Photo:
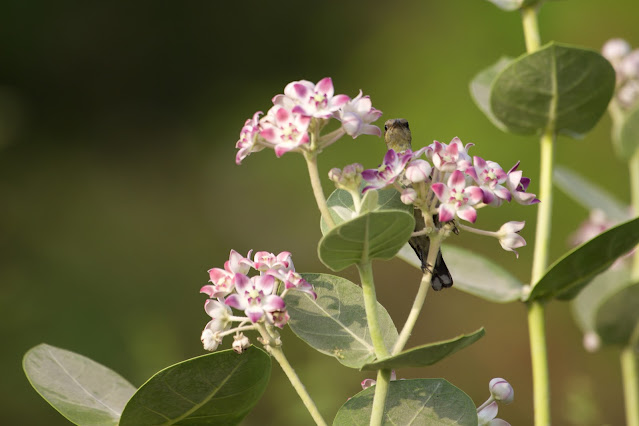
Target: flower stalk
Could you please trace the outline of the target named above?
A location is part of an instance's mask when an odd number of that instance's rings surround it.
[[[321,415],[317,407],[286,357],[278,341],[271,336],[264,324],[260,323],[257,328],[259,331],[265,344],[265,347],[273,357],[277,361],[289,380],[317,425],[326,426],[327,424]]]
[[[317,153],[305,151],[304,154],[314,195],[319,209],[322,216],[330,228],[335,227],[335,223],[329,212],[322,186],[318,171],[317,160]]]

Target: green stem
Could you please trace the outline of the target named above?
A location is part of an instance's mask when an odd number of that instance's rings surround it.
[[[531,285],[534,285],[543,276],[548,264],[551,227],[553,158],[555,134],[553,123],[550,123],[541,138],[540,173],[540,184],[539,199],[542,200],[538,207]],[[534,414],[536,426],[545,426],[550,424],[550,393],[545,326],[544,304],[538,300],[528,304],[528,315],[529,335],[533,376]],[[540,38],[537,17],[538,7],[533,5],[522,9],[522,22],[527,50],[528,54],[536,51],[540,48]],[[556,104],[554,100],[551,106],[551,117],[556,113]]]
[[[440,247],[441,241],[439,234],[435,234],[430,237],[430,245],[427,260],[427,264],[430,268],[423,274],[418,291],[409,315],[393,348],[392,354],[395,355],[402,351],[406,344],[411,334],[422,309],[429,289],[431,285],[432,273]]]
[[[387,396],[390,382],[391,370],[378,370],[371,416],[370,423],[371,426],[376,425],[381,425],[383,421],[385,400]]]
[[[281,347],[271,335],[263,324],[259,324],[258,329],[265,342],[265,346],[268,351],[279,364],[314,420],[317,425],[326,426],[327,424],[321,415],[317,407],[291,365],[288,361]]]
[[[379,325],[379,321],[377,313],[377,303],[371,262],[367,261],[357,265],[360,277],[363,293],[365,308],[369,331],[377,359],[387,358],[389,354],[384,342],[383,337]]]
[[[329,212],[318,171],[317,162],[317,154],[314,152],[309,152],[305,151],[304,156],[306,160],[310,179],[314,195],[319,209],[322,216],[330,228],[335,227],[335,224]]]
[[[357,265],[360,277],[363,293],[366,314],[369,331],[377,359],[382,359],[388,357],[389,353],[385,345],[379,324],[377,312],[377,303],[372,268],[372,263],[369,261],[364,261]],[[371,426],[381,425],[383,419],[384,407],[390,380],[390,370],[379,370],[376,384],[371,417]]]
[[[639,426],[639,359],[634,345],[630,345],[622,350],[620,360],[621,360],[622,376],[624,391],[625,408],[626,416],[626,424],[629,426]]]
[[[526,7],[521,10],[523,28],[527,52],[530,53],[539,49],[540,45],[540,39],[537,16],[537,6],[534,5]]]

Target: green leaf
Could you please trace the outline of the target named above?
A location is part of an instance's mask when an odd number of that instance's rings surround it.
[[[343,278],[327,274],[302,274],[305,280],[312,284],[317,294],[316,301],[304,293],[293,291],[286,294],[285,300],[290,318],[289,325],[295,334],[319,352],[335,357],[343,365],[354,368],[359,368],[375,359],[375,353],[368,328],[362,289],[355,284]],[[378,302],[378,319],[386,347],[390,350],[398,338],[398,333],[387,311]]]
[[[412,214],[412,207],[403,203],[400,198],[401,194],[395,188],[389,188],[378,190],[368,190],[362,200],[362,212],[394,210],[405,211]],[[336,225],[349,221],[357,216],[351,194],[347,190],[337,189],[327,198],[327,206]],[[321,231],[324,236],[329,230],[323,218],[321,220]]]
[[[495,117],[490,108],[490,90],[493,82],[499,73],[509,65],[514,59],[509,57],[501,57],[496,63],[478,73],[473,79],[470,84],[470,91],[473,99],[478,107],[496,127],[505,132],[507,131],[506,126]]]
[[[453,288],[463,291],[492,302],[504,303],[521,300],[524,284],[503,268],[490,260],[476,253],[455,246],[443,245],[442,254],[454,281]],[[397,256],[416,268],[421,270],[421,263],[410,246],[406,244],[400,251]]]
[[[397,369],[402,368],[429,366],[443,359],[472,344],[484,336],[485,332],[483,327],[473,333],[466,335],[462,335],[452,339],[428,344],[407,350],[391,357],[387,358],[362,366],[361,370]]]
[[[571,306],[573,315],[578,325],[584,334],[595,331],[595,316],[598,308],[609,296],[617,292],[630,284],[630,271],[628,267],[622,266],[618,267],[612,267],[595,277],[572,301]]]
[[[627,346],[630,344],[637,345],[639,338],[639,282],[632,285],[627,286],[603,301],[596,313],[595,320],[595,329],[604,344]]]
[[[598,209],[604,212],[609,219],[616,222],[627,221],[630,217],[627,207],[620,202],[611,194],[594,183],[588,180],[570,169],[560,166],[556,166],[553,173],[553,183],[567,195],[588,210],[593,210]]]
[[[635,106],[628,111],[624,111],[619,118],[614,120],[612,136],[613,142],[617,155],[623,160],[628,161],[635,153],[639,145],[639,102]]]
[[[104,366],[84,356],[43,343],[30,349],[23,358],[23,368],[29,381],[36,391],[54,408],[72,423],[80,425],[117,425],[121,414],[127,402],[137,389],[118,374]]]
[[[515,60],[498,75],[492,86],[490,100],[491,109],[496,118],[505,125],[510,132],[522,134],[530,134],[539,133],[549,128],[558,133],[562,133],[574,137],[580,137],[594,127],[605,111],[613,93],[615,82],[615,73],[610,63],[595,51],[550,42],[534,53],[526,54]]]
[[[416,426],[421,425],[442,425],[475,426],[479,423],[475,406],[471,398],[462,391],[444,379],[409,379],[403,380],[391,381],[385,405],[383,424],[388,425]],[[333,422],[333,426],[365,426],[369,424],[375,387],[371,386],[352,397],[340,408]]]
[[[544,275],[533,287],[528,300],[533,300],[552,297],[561,300],[568,300],[576,296],[581,289],[586,285],[597,275],[609,267],[617,258],[631,250],[639,241],[639,217],[616,226],[572,250],[551,265]]]
[[[341,224],[332,229],[319,241],[318,254],[321,261],[332,270],[339,271],[351,265],[368,262],[373,259],[391,259],[408,240],[415,227],[415,222],[413,216],[405,211],[393,210],[373,211]]]
[[[150,378],[135,394],[126,406],[122,415],[120,426],[174,425],[202,425],[206,424],[227,425],[236,425],[248,414],[258,401],[265,390],[270,376],[271,366],[270,357],[261,349],[251,346],[240,355],[229,349],[190,359],[163,369]]]

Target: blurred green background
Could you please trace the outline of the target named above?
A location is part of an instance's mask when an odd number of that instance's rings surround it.
[[[76,2],[8,1],[0,3],[0,233],[1,391],[2,425],[62,425],[67,423],[34,392],[21,371],[21,356],[41,341],[80,353],[116,370],[137,386],[162,367],[203,353],[198,336],[208,320],[199,289],[208,280],[207,269],[222,265],[230,250],[292,251],[298,272],[329,272],[317,259],[318,217],[302,158],[290,153],[277,160],[271,150],[255,154],[236,167],[234,146],[245,119],[258,110],[268,110],[271,98],[293,80],[332,76],[337,92],[354,96],[362,88],[386,118],[405,117],[410,121],[416,147],[457,137],[476,144],[471,153],[499,162],[506,169],[520,159],[526,176],[532,177],[531,192],[538,192],[538,146],[536,138],[505,135],[491,125],[470,100],[468,84],[473,75],[503,55],[517,56],[525,50],[518,13],[505,13],[483,0],[412,1],[232,2]],[[506,377],[515,388],[516,402],[500,409],[500,416],[514,425],[532,425],[531,377],[525,309],[522,304],[494,305],[454,290],[431,294],[411,341],[413,345],[450,337],[485,326],[488,333],[477,344],[430,368],[397,371],[399,377],[444,377],[468,393],[478,405],[488,397],[488,381],[494,377]],[[551,303],[547,315],[554,423],[567,425],[624,424],[618,352],[607,348],[593,355],[585,352],[566,303]],[[639,4],[634,0],[567,0],[545,4],[539,19],[543,42],[555,40],[599,49],[608,38],[622,36],[639,48]],[[359,382],[367,376],[318,353],[285,330],[285,350],[325,416],[330,420],[342,403],[360,389]],[[628,201],[627,170],[612,154],[609,138],[610,121],[608,116],[581,142],[562,138],[557,143],[556,161],[589,176],[624,201]],[[311,419],[276,365],[266,395],[243,424],[310,424]],[[420,274],[399,260],[375,263],[378,297],[399,324],[404,323]],[[320,156],[320,173],[357,161],[370,168],[379,164],[385,150],[380,139],[364,135],[356,140],[344,139]],[[518,261],[495,242],[465,234],[450,242],[482,252],[525,280],[531,271],[532,246],[521,249]],[[553,220],[552,259],[566,251],[566,238],[588,213],[557,191]],[[494,230],[507,220],[528,220],[523,236],[533,244],[535,207],[509,206],[481,211],[477,226]],[[343,275],[356,281],[354,269]]]

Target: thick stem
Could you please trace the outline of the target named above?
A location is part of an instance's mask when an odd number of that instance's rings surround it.
[[[369,331],[377,359],[388,357],[389,353],[385,345],[379,324],[377,312],[377,305],[376,294],[373,277],[372,264],[369,260],[357,265],[360,277],[363,293],[366,314]],[[390,379],[390,370],[379,370],[376,384],[370,426],[377,426],[382,424],[385,403]]]
[[[542,277],[547,266],[550,241],[551,221],[553,157],[555,133],[553,123],[550,123],[541,138],[540,179],[539,199],[543,201],[538,205],[537,223],[531,283],[533,285]],[[531,358],[533,375],[534,408],[535,426],[545,426],[550,424],[550,393],[545,326],[544,306],[540,300],[529,302],[528,309],[528,318]],[[532,53],[540,48],[540,38],[537,17],[538,7],[533,5],[522,9],[522,22],[527,52]],[[556,105],[554,100],[551,106],[551,115],[555,115]]]
[[[381,425],[383,422],[385,401],[387,396],[390,382],[391,370],[378,370],[371,416],[370,423],[371,426]]]
[[[522,22],[526,46],[527,52],[530,53],[539,49],[540,45],[540,38],[538,26],[537,13],[537,6],[534,5],[526,7],[521,10],[522,18]]]
[[[406,344],[410,336],[423,307],[428,291],[431,285],[432,275],[433,270],[439,250],[441,242],[441,238],[439,234],[435,234],[430,237],[430,245],[427,260],[427,264],[430,269],[426,270],[421,279],[419,288],[408,317],[399,335],[398,339],[393,348],[392,354],[395,355],[402,351]]]
[[[622,376],[624,391],[626,422],[627,426],[639,426],[639,359],[634,345],[630,345],[622,350],[620,360],[621,360]]]
[[[308,393],[305,387],[286,358],[280,344],[276,344],[275,340],[268,332],[264,324],[260,324],[258,329],[265,342],[265,346],[269,352],[279,364],[314,420],[317,425],[326,426],[327,424],[321,415],[314,402]]]
[[[365,305],[365,308],[369,331],[377,359],[386,358],[389,354],[384,342],[379,323],[377,312],[377,305],[376,294],[373,277],[372,267],[372,263],[369,261],[357,265],[360,277]]]
[[[304,151],[304,156],[306,160],[310,179],[314,195],[319,209],[322,216],[330,228],[335,227],[335,224],[329,212],[318,171],[317,162],[317,155],[313,152],[308,152]]]
[[[535,301],[529,304],[528,309],[529,340],[530,345],[533,379],[534,405],[534,410],[535,426],[545,426],[550,425],[550,393],[547,354],[547,348],[545,336],[545,327],[544,306],[540,301]]]

